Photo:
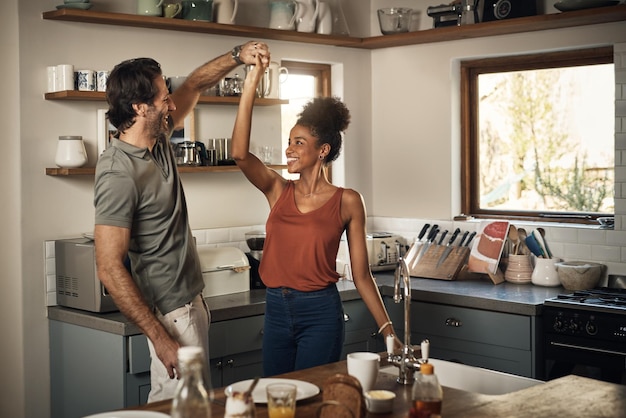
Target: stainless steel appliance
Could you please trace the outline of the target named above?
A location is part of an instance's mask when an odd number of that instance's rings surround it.
[[[611,382],[626,384],[626,289],[618,287],[600,287],[594,289],[562,294],[545,301],[543,309],[544,342],[546,365],[546,376],[548,380],[573,373]],[[610,279],[610,285],[621,281]]]
[[[260,262],[262,258],[264,244],[266,235],[265,231],[251,231],[246,233],[245,234],[246,242],[251,251],[246,253],[251,268],[250,271],[250,289],[264,289],[266,287],[262,281],[259,272]]]
[[[374,232],[366,235],[366,241],[369,257],[370,269],[374,271],[395,270],[398,258],[404,255],[406,251],[406,241],[403,237],[386,232]]]
[[[57,303],[62,306],[80,309],[92,312],[110,312],[118,310],[111,297],[98,278],[96,270],[94,241],[86,238],[55,240],[56,284]]]

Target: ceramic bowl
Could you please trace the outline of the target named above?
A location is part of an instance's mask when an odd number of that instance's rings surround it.
[[[603,265],[598,263],[579,261],[567,261],[556,263],[559,280],[564,288],[568,290],[582,290],[595,288],[598,283],[601,276]]]
[[[372,413],[390,413],[393,409],[393,404],[396,396],[393,392],[385,390],[371,390],[366,392],[364,396],[367,410]]]

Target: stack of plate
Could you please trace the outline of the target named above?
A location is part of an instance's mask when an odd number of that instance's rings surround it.
[[[56,6],[57,9],[79,9],[86,10],[91,9],[92,5],[89,0],[64,0],[64,4]]]

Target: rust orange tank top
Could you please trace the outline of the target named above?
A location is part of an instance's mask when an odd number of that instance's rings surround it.
[[[331,198],[321,207],[308,213],[301,213],[296,205],[294,192],[295,188],[293,181],[289,181],[270,213],[266,225],[266,237],[259,272],[264,284],[269,288],[287,287],[302,291],[313,291],[322,289],[338,281],[339,275],[336,271],[336,258],[342,233],[344,229],[340,211],[343,188],[339,188]]]

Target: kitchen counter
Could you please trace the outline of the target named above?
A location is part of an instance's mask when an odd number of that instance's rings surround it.
[[[494,285],[489,279],[481,280],[465,280],[451,281],[428,279],[411,278],[412,300],[444,304],[499,312],[534,316],[540,314],[543,301],[565,291],[560,287],[552,288],[535,286],[530,284],[521,285],[509,283]],[[119,312],[105,313],[95,313],[52,305],[48,310],[48,318],[115,334],[126,336],[141,334],[140,329]],[[211,322],[217,322],[244,317],[264,314],[265,304],[265,290],[252,290],[251,291],[205,298],[211,311]],[[393,296],[393,271],[374,273],[383,296]],[[346,301],[361,298],[352,281],[342,280],[337,283],[342,299]]]
[[[447,418],[461,417],[466,418],[478,417],[483,418],[508,417],[525,418],[582,417],[623,417],[626,410],[626,386],[609,383],[574,375],[570,375],[535,386],[503,395],[485,395],[444,387],[444,395],[442,415]],[[395,392],[397,396],[395,400],[392,413],[384,414],[367,414],[367,418],[406,418],[410,407],[411,386],[399,385],[391,374],[380,373],[375,385],[375,389],[385,389]],[[347,374],[346,361],[339,362],[285,374],[275,377],[303,380],[314,384],[322,388],[326,379],[337,373]],[[298,402],[296,413],[299,418],[312,418],[317,416],[317,410],[322,401],[321,393],[312,398]],[[221,388],[215,390],[215,399],[212,405],[212,416],[215,418],[224,416],[225,391]],[[157,411],[169,414],[171,401],[167,400],[141,406],[133,409]],[[267,418],[266,405],[259,404],[256,408],[256,418]],[[386,366],[386,360],[382,359],[381,366]]]

